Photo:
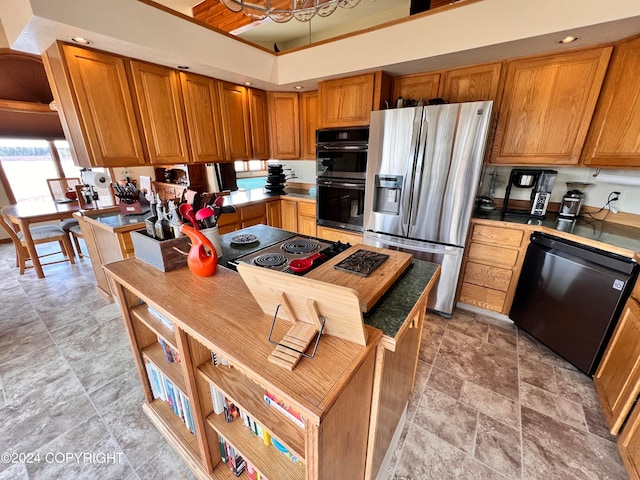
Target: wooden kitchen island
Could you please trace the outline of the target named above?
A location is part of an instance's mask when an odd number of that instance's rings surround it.
[[[366,345],[360,345],[328,334],[321,336],[315,358],[302,358],[291,372],[266,360],[275,347],[267,339],[273,316],[264,313],[237,272],[219,266],[214,276],[203,278],[194,276],[187,267],[164,273],[134,257],[105,266],[119,302],[145,395],[143,409],[198,478],[235,478],[221,458],[219,438],[223,438],[257,470],[269,479],[375,479],[396,434],[401,430],[403,417],[413,385],[428,295],[439,275],[439,266],[415,260],[413,265],[386,294],[376,308],[365,319]],[[189,403],[192,420],[187,427],[166,401],[154,397],[153,385],[148,376],[150,362],[175,386]],[[247,428],[240,418],[227,424],[224,414],[217,414],[211,387],[217,389],[255,422],[290,453],[286,455]],[[266,404],[263,397],[268,390],[304,417],[304,429],[298,426]],[[179,354],[180,362],[167,363],[158,338]],[[273,338],[280,339],[287,330],[282,321],[274,325]],[[231,366],[213,366],[212,352],[226,360]]]

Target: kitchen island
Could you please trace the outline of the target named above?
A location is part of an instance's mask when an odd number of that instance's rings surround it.
[[[361,345],[329,335],[322,335],[315,358],[303,358],[292,372],[266,361],[274,346],[267,339],[273,315],[264,314],[238,273],[221,266],[213,277],[196,277],[185,267],[164,274],[135,257],[105,266],[107,273],[113,280],[145,394],[145,412],[199,478],[231,478],[229,467],[221,461],[218,434],[222,437],[268,478],[375,478],[396,433],[400,431],[403,415],[412,389],[428,295],[439,273],[438,265],[417,261],[395,284],[365,321],[366,345]],[[239,419],[228,424],[222,415],[216,414],[211,392],[212,386],[228,397],[300,461],[295,463],[251,433]],[[195,434],[175,414],[167,402],[156,398],[147,374],[150,361],[167,377],[171,377],[189,403]],[[301,429],[268,407],[262,399],[267,389],[304,416],[305,429]],[[158,336],[180,354],[180,362],[167,365]],[[213,366],[211,352],[225,359],[233,368]],[[273,336],[280,339],[286,329],[279,321],[274,328]]]

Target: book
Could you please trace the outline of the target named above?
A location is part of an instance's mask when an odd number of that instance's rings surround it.
[[[212,399],[213,406],[213,410],[215,414],[220,414],[224,413],[225,399],[222,393],[217,390],[212,384],[210,387],[210,391]]]
[[[298,426],[304,429],[305,427],[304,419],[300,413],[294,409],[288,406],[282,401],[274,394],[267,391],[264,396],[265,402],[276,410],[281,413]]]
[[[146,358],[144,358],[145,367],[152,392],[153,399],[162,399],[162,389],[159,384],[157,367],[151,362]]]
[[[226,443],[222,436],[218,433],[219,447],[221,456],[221,460],[223,463],[227,463],[227,456]]]
[[[239,416],[239,412],[237,408],[229,399],[225,398],[225,402],[224,409],[225,420],[230,423],[234,420]]]
[[[174,387],[172,383],[167,378],[163,376],[163,377],[165,388],[167,395],[167,401],[174,412],[177,416],[177,407],[175,398]]]
[[[147,305],[147,309],[149,313],[162,322],[169,330],[174,331],[174,327],[172,321],[153,307],[149,305]]]
[[[162,338],[158,337],[158,341],[161,346],[163,350],[164,355],[167,362],[170,363],[174,362],[173,356],[171,352],[171,348]]]

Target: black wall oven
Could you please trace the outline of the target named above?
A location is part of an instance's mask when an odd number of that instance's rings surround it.
[[[369,127],[346,127],[344,128],[321,129],[316,132],[317,181],[316,198],[318,225],[361,232],[363,231],[364,199],[369,131]]]

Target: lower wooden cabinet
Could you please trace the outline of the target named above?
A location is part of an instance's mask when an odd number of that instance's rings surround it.
[[[352,245],[361,244],[363,240],[362,234],[358,234],[350,232],[343,230],[334,229],[322,226],[317,226],[317,237],[335,242],[340,241],[344,243],[349,243]]]
[[[315,237],[317,233],[316,230],[316,203],[299,202],[298,207],[298,217],[297,221],[298,225],[298,232],[302,234]]]
[[[266,208],[265,203],[259,203],[257,204],[239,207],[238,210],[240,221],[240,228],[246,228],[253,225],[262,224],[266,224]]]
[[[636,298],[630,297],[627,301],[617,326],[594,377],[594,382],[607,422],[612,434],[618,433],[624,422],[640,391],[640,330],[640,304]],[[637,285],[636,290],[640,290]]]
[[[507,226],[483,224],[481,220],[473,220],[470,241],[466,250],[462,271],[462,277],[459,288],[459,302],[498,312],[507,315],[510,310],[520,271],[528,243],[527,228],[511,224]]]
[[[618,440],[618,448],[627,471],[630,480],[636,480],[640,479],[640,407],[636,404]]]
[[[271,201],[266,203],[266,224],[277,228],[281,228],[281,216],[280,199],[275,201]]]
[[[281,228],[288,231],[297,232],[298,230],[298,202],[294,200],[281,200],[280,204],[281,212]]]

